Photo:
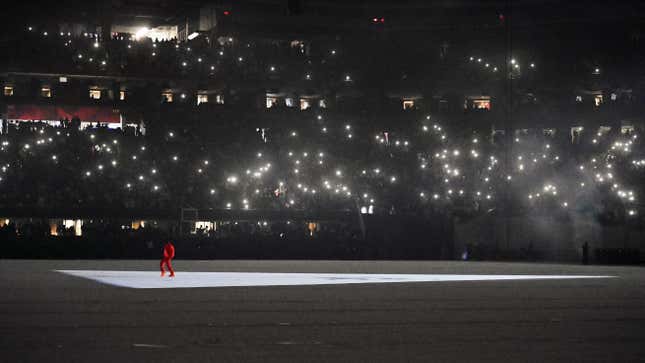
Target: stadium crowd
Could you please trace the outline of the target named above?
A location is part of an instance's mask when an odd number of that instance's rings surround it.
[[[625,120],[642,106],[632,100],[633,92],[617,87],[604,89],[605,97],[568,95],[575,72],[559,80],[569,85],[538,104],[533,89],[547,89],[549,80],[531,58],[491,59],[459,53],[443,58],[431,67],[418,66],[391,73],[388,58],[398,56],[377,47],[384,41],[350,41],[343,45],[333,40],[277,42],[201,35],[187,43],[112,33],[110,40],[93,33],[75,34],[50,30],[33,25],[8,43],[14,54],[0,61],[7,69],[120,78],[167,77],[171,82],[140,85],[141,93],[128,88],[117,102],[119,82],[112,82],[111,96],[88,101],[123,106],[124,121],[137,106],[147,112],[144,125],[115,128],[95,123],[86,128],[79,119],[61,120],[59,125],[37,121],[3,122],[0,137],[0,210],[8,217],[46,210],[80,214],[111,210],[104,215],[174,215],[181,208],[230,212],[304,212],[313,216],[337,212],[393,218],[469,218],[484,214],[550,216],[566,219],[575,213],[612,225],[641,221],[645,156],[638,122],[622,127],[616,120]],[[321,237],[346,253],[327,251],[320,256],[379,256],[379,252],[351,251],[354,241],[366,237],[355,222],[315,225],[315,233],[302,223],[286,226],[285,222],[235,221],[230,218],[213,230],[196,229],[195,240],[184,246],[185,251],[217,241],[244,242],[249,251],[257,251],[258,241],[307,241]],[[99,245],[116,249],[103,254],[121,256],[127,240],[147,250],[167,232],[154,227],[124,228],[127,222],[83,220],[83,236]],[[482,87],[492,94],[475,100],[437,90],[440,99],[427,117],[404,95],[386,96],[390,84],[412,85],[417,80],[455,81],[455,88]],[[7,83],[4,96],[7,104],[32,103],[31,91],[45,89],[50,93],[36,101],[47,104],[84,102],[78,87],[44,88],[35,77],[24,92],[25,83]],[[12,241],[17,235],[35,240],[52,233],[52,225],[39,220],[0,225],[0,235]],[[373,98],[392,103],[392,115],[371,116],[386,109],[382,105],[359,107],[329,107],[325,104],[352,98],[363,91],[380,95]],[[225,97],[254,100],[248,102],[200,101],[191,92],[202,89],[219,92],[229,87]],[[482,116],[493,130],[474,129],[448,116],[452,113],[464,118]],[[574,119],[573,114],[588,121],[547,127],[539,119],[545,115],[551,120]],[[505,102],[512,112],[513,128],[499,128]],[[73,226],[58,225],[55,235],[64,240],[78,234]],[[517,88],[518,101],[499,90],[508,78]],[[594,83],[601,80],[611,67],[591,69]],[[364,68],[365,54],[373,54],[384,53]],[[198,81],[184,88],[169,83],[190,79]],[[243,112],[249,103],[259,103],[260,112]],[[316,95],[304,107],[297,95]],[[159,98],[173,88],[175,100]],[[610,113],[610,127],[597,122]],[[451,231],[441,231],[439,239],[450,239]],[[250,96],[237,91],[254,89]],[[441,100],[451,105],[443,110]],[[292,250],[284,256],[298,255]]]
[[[340,122],[331,115],[319,115],[294,129],[219,127],[216,143],[196,130],[184,129],[151,130],[145,135],[99,126],[79,130],[66,122],[67,127],[53,127],[39,122],[10,125],[1,138],[0,155],[1,168],[0,206],[18,208],[121,208],[158,209],[183,207],[246,210],[356,210],[377,214],[415,214],[426,209],[472,214],[504,208],[515,213],[565,213],[575,211],[615,219],[638,216],[638,196],[642,194],[640,182],[645,164],[638,132],[630,129],[569,130],[516,130],[512,136],[465,133],[455,137],[455,130],[448,130],[430,117],[420,120],[417,129],[375,130],[369,126]]]
[[[373,123],[360,116],[354,119],[324,108],[309,109],[300,113],[298,123],[240,123],[232,113],[208,108],[210,124],[153,122],[144,129],[112,129],[97,124],[81,130],[79,120],[63,120],[58,127],[36,122],[4,123],[0,153],[0,208],[178,209],[183,207],[230,210],[353,210],[376,215],[439,213],[471,215],[501,210],[508,214],[585,212],[611,222],[639,217],[638,196],[642,194],[642,171],[645,164],[638,129],[613,127],[507,129],[484,133],[441,121],[441,113],[419,119],[414,125],[394,120],[387,125]],[[33,70],[142,76],[163,74],[201,78],[213,74],[229,83],[268,79],[315,81],[311,88],[336,89],[361,77],[351,70],[360,69],[362,49],[356,44],[345,48],[331,41],[316,44],[243,41],[237,38],[201,36],[184,43],[114,33],[108,40],[96,33],[75,34],[29,25],[12,46],[15,52],[7,64]],[[461,60],[473,70],[500,78],[503,67],[492,60],[470,56]],[[511,59],[509,77],[531,79],[536,63]],[[290,110],[285,105],[271,107],[274,120]],[[362,86],[370,88],[369,77],[363,75]],[[461,112],[488,112],[486,107]],[[44,56],[31,57],[35,48]]]
[[[315,48],[300,41],[290,42],[265,42],[222,36],[211,38],[206,35],[181,43],[176,40],[162,40],[145,37],[136,38],[130,34],[112,33],[109,38],[104,38],[101,34],[85,32],[79,35],[35,25],[26,27],[23,33],[11,39],[7,47],[12,50],[12,57],[4,59],[0,62],[8,68],[42,72],[91,74],[142,77],[163,77],[206,79],[215,79],[228,82],[246,82],[279,78],[287,80],[308,82],[309,87],[318,87],[331,84],[340,85],[349,81],[356,75],[348,76],[360,68],[361,59],[356,48],[356,55],[350,56],[349,52],[343,53],[342,63],[338,42],[319,42]],[[39,57],[33,57],[34,52],[38,52]]]

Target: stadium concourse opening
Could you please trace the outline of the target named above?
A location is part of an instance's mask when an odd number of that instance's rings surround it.
[[[53,126],[61,126],[66,122],[72,122],[72,120],[78,120],[79,124],[79,128],[83,129],[94,124],[103,124],[110,128],[120,128],[124,127],[121,116],[118,109],[113,109],[108,107],[92,106],[69,106],[65,105],[61,106],[21,104],[19,105],[7,105],[6,122],[13,124],[29,121],[38,120],[42,123]]]

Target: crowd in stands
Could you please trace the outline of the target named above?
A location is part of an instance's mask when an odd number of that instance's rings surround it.
[[[125,209],[177,209],[183,207],[230,210],[304,210],[308,211],[355,210],[381,215],[404,214],[419,215],[427,211],[466,214],[470,215],[501,210],[516,214],[586,213],[610,220],[622,220],[626,217],[639,218],[639,204],[645,160],[638,130],[617,128],[592,130],[514,130],[513,135],[487,134],[447,129],[431,118],[419,120],[417,127],[384,129],[337,119],[331,113],[304,120],[298,128],[259,128],[219,125],[215,136],[206,130],[186,128],[153,127],[144,135],[133,130],[110,129],[97,125],[80,130],[71,123],[56,127],[37,122],[9,125],[0,139],[0,208],[68,209],[72,208]]]
[[[0,64],[9,69],[27,71],[142,77],[153,77],[206,79],[216,77],[219,81],[236,82],[252,82],[279,78],[285,80],[308,82],[308,87],[313,88],[331,84],[342,84],[346,82],[345,76],[360,68],[360,56],[350,57],[348,52],[343,53],[343,62],[338,61],[342,51],[335,49],[335,42],[318,42],[316,48],[302,42],[270,41],[260,41],[222,36],[215,38],[204,35],[190,41],[180,42],[175,39],[169,40],[150,39],[146,37],[136,38],[130,34],[112,34],[108,39],[96,33],[75,34],[33,25],[13,35],[7,47],[12,50],[11,56],[3,59]],[[40,57],[32,57],[35,51]]]
[[[376,123],[356,113],[356,118],[320,108],[301,113],[298,122],[242,122],[229,112],[208,109],[210,123],[155,121],[145,129],[112,129],[96,124],[80,130],[78,120],[61,122],[58,127],[39,122],[4,123],[0,149],[0,209],[30,209],[175,210],[182,207],[229,210],[257,210],[352,211],[380,215],[437,213],[471,215],[491,212],[556,214],[585,213],[606,221],[621,221],[640,218],[638,197],[642,194],[642,175],[645,164],[639,130],[617,126],[571,129],[567,124],[554,129],[533,128],[488,132],[463,128],[434,116],[407,123]],[[31,70],[135,76],[204,77],[215,76],[229,85],[273,79],[310,82],[309,89],[336,89],[360,79],[363,88],[369,89],[385,80],[358,73],[367,51],[359,43],[342,47],[334,41],[300,42],[249,41],[225,36],[210,38],[206,33],[186,43],[113,33],[108,39],[96,33],[73,34],[32,24],[12,38],[13,51],[5,66]],[[484,71],[492,75],[505,68],[491,59],[462,56],[465,67],[451,67],[460,72],[469,67],[465,78]],[[530,79],[537,66],[531,60],[512,60],[511,77]],[[271,117],[280,119],[284,107],[275,107]],[[488,108],[466,110],[485,113]],[[379,42],[365,42],[366,48]],[[373,63],[369,72],[380,67]],[[36,48],[41,56],[32,57]]]
[[[609,66],[571,72],[558,78],[546,76],[549,66],[526,56],[508,59],[506,54],[472,55],[463,49],[432,57],[420,49],[417,63],[405,65],[402,59],[416,51],[381,38],[303,41],[279,41],[202,34],[190,41],[162,40],[123,34],[69,33],[32,24],[6,39],[5,46],[12,51],[0,61],[2,70],[105,77],[113,81],[111,96],[93,102],[116,102],[117,78],[165,79],[166,84],[141,83],[120,100],[140,107],[141,125],[116,127],[65,119],[58,124],[36,121],[3,122],[0,137],[0,215],[13,220],[0,226],[0,240],[13,241],[8,255],[25,256],[47,250],[48,256],[73,257],[76,248],[62,248],[60,243],[80,240],[74,226],[57,225],[54,234],[46,216],[51,212],[83,218],[82,240],[91,244],[76,245],[77,256],[120,257],[156,256],[164,239],[176,232],[152,227],[137,228],[109,219],[139,214],[176,217],[181,207],[241,216],[248,212],[303,213],[314,216],[332,212],[393,220],[422,218],[423,223],[437,222],[435,240],[450,240],[452,217],[471,218],[485,214],[509,216],[549,216],[566,219],[574,215],[608,224],[642,225],[645,163],[645,153],[639,121],[620,123],[642,113],[638,86]],[[435,249],[443,243],[426,244],[425,251],[382,250],[395,240],[368,228],[369,237],[356,221],[335,221],[310,227],[307,223],[273,219],[270,223],[230,218],[213,229],[200,228],[176,241],[183,256],[280,257],[312,256],[313,250],[321,257],[437,257],[446,253]],[[161,91],[182,80],[191,91],[221,89],[227,99],[199,104],[192,94],[175,94],[175,102],[159,101]],[[12,87],[2,102],[29,103],[42,87],[36,77],[29,93]],[[45,103],[82,103],[74,87],[68,88]],[[391,227],[400,241],[408,237],[422,244],[423,231]],[[428,103],[419,102],[403,112],[401,105],[405,95],[423,93]],[[297,96],[287,101],[284,95],[313,95],[324,102],[301,108]],[[43,248],[23,249],[17,237],[43,244]],[[573,93],[581,83],[593,88],[595,93]],[[491,92],[475,100],[465,96],[470,89],[476,94]],[[83,214],[108,217],[91,223]],[[563,73],[556,62],[551,64],[551,74]],[[480,257],[500,251],[471,251]],[[122,108],[125,121],[132,109]],[[273,92],[281,98],[270,105]],[[33,214],[42,218],[16,219]],[[500,122],[514,125],[500,130]],[[512,90],[502,92],[508,80]],[[392,71],[391,64],[404,65]],[[432,110],[427,117],[420,109]],[[263,244],[272,246],[270,254]]]
[[[8,39],[5,46],[12,51],[0,61],[0,68],[12,71],[64,74],[76,74],[143,79],[164,79],[162,89],[172,89],[181,80],[191,80],[193,84],[180,94],[175,94],[175,103],[197,104],[195,90],[221,91],[227,107],[234,107],[236,98],[245,99],[238,107],[264,107],[259,99],[273,92],[315,96],[330,104],[359,113],[372,108],[381,113],[385,110],[401,110],[401,98],[392,96],[400,93],[401,97],[423,94],[425,101],[413,104],[409,109],[414,110],[425,103],[435,113],[464,113],[464,121],[472,125],[482,121],[469,119],[492,110],[496,119],[504,116],[505,104],[514,110],[516,119],[523,125],[558,124],[561,119],[607,120],[628,119],[642,114],[641,103],[636,101],[643,92],[637,84],[630,84],[639,68],[635,66],[605,64],[602,69],[572,66],[578,71],[564,72],[560,63],[537,60],[517,49],[519,56],[508,65],[508,76],[513,79],[513,96],[501,92],[506,73],[505,55],[474,52],[457,47],[438,60],[435,53],[424,50],[416,56],[425,61],[403,66],[405,57],[413,51],[381,38],[372,39],[346,37],[341,40],[291,41],[246,37],[213,36],[205,33],[189,41],[163,40],[118,33],[108,35],[90,32],[77,33],[37,24],[28,24]],[[151,105],[162,101],[160,84],[129,85],[125,99],[118,101],[118,105]],[[84,100],[93,103],[117,103],[120,84],[107,82],[100,87],[113,87],[111,99],[89,100],[83,88],[80,96],[68,86],[54,89],[53,100],[74,104]],[[493,98],[492,105],[481,107],[471,103],[464,105],[463,96],[467,94],[487,94]],[[30,102],[41,89],[38,81],[27,91],[16,88],[13,102],[22,97]],[[300,110],[300,100],[296,96],[287,107],[285,98],[278,99],[274,109]],[[392,64],[401,65],[399,69],[391,69]],[[629,75],[621,73],[622,69],[629,69]],[[374,101],[378,104],[374,107],[366,104]],[[312,109],[320,106],[312,101]],[[209,103],[216,103],[212,94]],[[201,107],[210,108],[208,102]]]
[[[156,78],[161,77],[168,80],[191,79],[198,81],[201,88],[213,82],[243,89],[250,85],[260,85],[270,89],[296,90],[311,94],[325,94],[350,95],[367,91],[372,96],[386,93],[425,92],[424,83],[431,83],[441,97],[450,98],[454,92],[452,88],[496,90],[506,74],[503,55],[493,54],[474,56],[466,49],[452,50],[449,55],[436,60],[436,54],[425,49],[415,54],[413,49],[401,48],[401,44],[384,40],[347,37],[334,40],[319,39],[315,41],[283,40],[203,34],[191,40],[180,42],[176,39],[154,39],[116,32],[107,37],[103,34],[88,32],[81,33],[64,31],[43,25],[31,24],[11,36],[4,45],[12,52],[0,61],[0,67],[13,71],[95,75],[119,77]],[[539,98],[540,104],[552,108],[551,99],[558,99],[564,104],[592,107],[594,98],[585,94],[583,102],[576,102],[575,88],[590,81],[588,75],[605,91],[615,88],[598,106],[622,103],[631,98],[637,86],[607,87],[605,74],[609,72],[609,64],[605,65],[601,73],[592,69],[585,73],[561,72],[562,65],[538,63],[532,57],[526,56],[522,59],[513,59],[508,71],[520,93],[513,102],[525,105],[532,104]],[[553,79],[550,72],[558,71],[560,90],[555,94],[542,92],[542,88],[551,88]],[[392,64],[402,64],[407,55],[425,59],[417,64],[410,64],[394,70],[390,69]],[[626,65],[612,69],[611,78],[618,83],[623,84],[631,79],[618,71]],[[495,91],[498,104],[512,100],[501,100],[502,94]],[[451,100],[450,107],[460,109],[462,104]],[[161,98],[155,93],[155,100]],[[638,68],[628,67],[632,71]]]

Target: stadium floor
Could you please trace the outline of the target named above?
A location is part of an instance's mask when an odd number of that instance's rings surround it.
[[[645,269],[637,267],[584,266],[547,264],[455,262],[283,261],[174,261],[178,276],[187,271],[417,274],[492,274],[611,275],[617,278],[602,279],[481,281],[443,281],[403,283],[134,289],[113,286],[87,279],[59,273],[52,270],[92,270],[157,271],[158,261],[48,261],[0,260],[0,362],[209,362],[243,361],[282,362],[523,361],[642,361],[645,353]]]

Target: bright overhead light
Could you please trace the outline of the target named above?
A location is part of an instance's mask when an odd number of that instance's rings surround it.
[[[188,40],[192,40],[199,36],[199,33],[198,32],[194,32],[187,36]]]

